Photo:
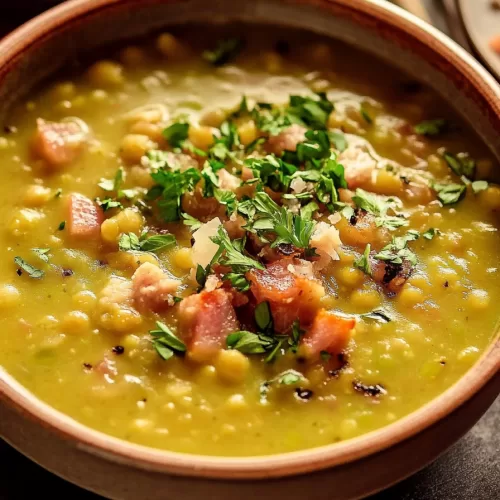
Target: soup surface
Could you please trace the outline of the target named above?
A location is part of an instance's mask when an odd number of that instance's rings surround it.
[[[233,34],[194,28],[177,35],[170,33],[108,53],[106,57],[56,81],[13,110],[0,138],[0,241],[0,306],[3,327],[0,333],[0,365],[41,399],[90,427],[136,443],[183,452],[219,455],[259,455],[297,450],[346,440],[393,422],[437,396],[464,374],[491,341],[498,315],[494,304],[500,301],[498,270],[500,188],[490,181],[497,166],[490,154],[433,92],[371,58],[308,34],[253,27],[246,42]]]

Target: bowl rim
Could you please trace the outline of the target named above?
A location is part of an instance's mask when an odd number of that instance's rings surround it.
[[[500,332],[496,332],[489,346],[476,363],[446,391],[411,413],[395,422],[350,440],[314,448],[280,454],[244,457],[201,455],[176,452],[152,448],[125,441],[88,427],[40,400],[18,382],[0,366],[0,402],[11,405],[24,416],[88,452],[114,462],[150,471],[217,479],[260,479],[287,476],[321,470],[330,467],[344,465],[376,453],[415,436],[451,413],[475,395],[500,369]],[[458,71],[468,76],[479,93],[485,96],[493,113],[500,119],[500,87],[489,73],[463,49],[441,32],[407,12],[382,0],[279,0],[285,3],[294,3],[317,6],[327,9],[336,4],[367,14],[396,28],[406,30],[412,37],[421,39],[434,51],[459,58]],[[147,5],[157,3],[162,0],[70,0],[43,13],[15,30],[0,41],[0,68],[7,68],[28,49],[62,27],[103,10],[126,4]],[[163,3],[184,1],[180,0],[163,0]]]

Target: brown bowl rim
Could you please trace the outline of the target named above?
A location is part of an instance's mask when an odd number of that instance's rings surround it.
[[[122,440],[87,427],[40,400],[0,367],[0,401],[17,409],[23,416],[52,431],[81,449],[115,462],[147,470],[181,475],[225,479],[258,479],[287,476],[315,471],[352,462],[378,452],[412,437],[428,428],[451,413],[477,393],[500,369],[500,334],[498,331],[491,344],[478,361],[454,384],[443,393],[413,412],[391,424],[347,441],[299,451],[264,456],[234,457],[189,454],[151,448]],[[491,75],[458,45],[438,30],[400,9],[377,0],[280,0],[286,3],[310,4],[329,10],[335,5],[366,14],[417,39],[432,51],[439,52],[453,62],[457,72],[467,79],[492,113],[495,121],[500,124],[500,88]],[[150,5],[163,0],[71,0],[47,11],[17,29],[0,41],[0,77],[12,68],[25,51],[68,24],[95,15],[100,11],[122,5]],[[180,0],[164,0],[163,3],[184,1]]]

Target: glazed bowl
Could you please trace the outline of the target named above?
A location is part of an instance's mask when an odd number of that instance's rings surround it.
[[[355,439],[314,449],[272,456],[239,458],[199,456],[157,450],[125,442],[88,428],[55,410],[36,398],[0,368],[0,435],[16,448],[49,470],[79,485],[112,498],[123,499],[186,499],[236,497],[240,499],[273,498],[329,500],[359,498],[388,486],[424,467],[467,431],[480,417],[500,392],[500,340],[498,334],[478,362],[453,386],[440,396],[406,417],[388,426]],[[475,130],[500,161],[500,87],[484,69],[446,36],[384,1],[350,0],[202,0],[73,0],[45,13],[14,32],[0,43],[0,115],[7,113],[9,106],[25,95],[40,82],[81,54],[170,26],[188,23],[219,23],[235,21],[280,24],[312,31],[343,40],[393,64],[438,91]]]

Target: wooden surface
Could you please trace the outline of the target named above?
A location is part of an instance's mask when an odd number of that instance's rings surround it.
[[[473,429],[444,455],[433,464],[410,478],[387,490],[374,496],[369,500],[494,500],[499,498],[500,486],[500,398]],[[0,441],[0,462],[2,469],[0,484],[0,500],[23,500],[33,497],[34,492],[53,499],[96,500],[100,497],[84,491],[49,473],[14,450],[4,442]],[[25,6],[32,8],[35,3],[39,5],[55,3],[55,0],[18,0],[17,4],[12,4],[7,14],[0,5],[0,29],[5,30],[25,18],[29,12]],[[449,4],[454,0],[423,0],[434,24],[442,30],[448,30],[460,41],[461,35],[454,24],[448,25],[443,15],[443,1]],[[311,496],[306,500],[314,500],[314,488],[311,488]]]

